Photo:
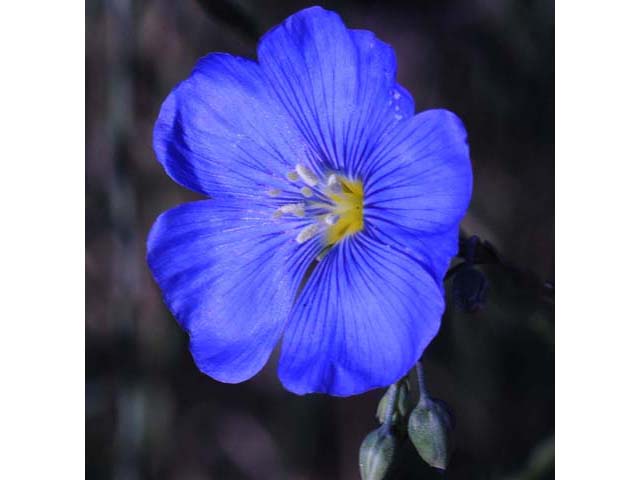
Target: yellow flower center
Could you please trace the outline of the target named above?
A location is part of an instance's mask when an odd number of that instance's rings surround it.
[[[332,245],[338,242],[347,236],[352,235],[364,229],[363,209],[363,201],[364,195],[362,181],[352,181],[340,176],[337,178],[341,189],[337,193],[335,190],[327,192],[327,196],[333,201],[334,205],[331,214],[337,216],[337,221],[327,229],[327,244]]]
[[[304,220],[306,224],[301,228],[296,230],[295,240],[301,244],[306,242],[315,237],[320,237],[324,242],[323,248],[317,259],[321,260],[331,247],[346,237],[360,232],[364,227],[364,191],[362,182],[358,180],[351,180],[336,173],[320,174],[301,164],[296,164],[295,170],[286,174],[287,180],[298,189],[299,196],[291,198],[291,193],[287,193],[290,201],[279,205],[274,213],[274,218],[278,219],[284,216],[297,217]],[[282,193],[281,189],[273,188],[266,191],[268,196],[278,198]]]

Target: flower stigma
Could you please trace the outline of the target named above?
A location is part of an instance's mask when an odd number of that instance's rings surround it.
[[[364,189],[361,181],[350,179],[335,172],[325,176],[317,174],[307,167],[302,165],[296,165],[295,171],[288,173],[285,177],[293,184],[300,196],[294,203],[289,203],[279,206],[274,216],[278,219],[284,215],[292,215],[313,221],[297,233],[296,239],[297,243],[303,243],[318,235],[323,235],[326,250],[348,236],[356,234],[364,229]],[[269,190],[268,195],[273,196],[275,190]]]

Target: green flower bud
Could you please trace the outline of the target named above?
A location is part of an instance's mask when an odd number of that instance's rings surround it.
[[[422,459],[433,467],[445,470],[448,462],[450,452],[449,443],[452,420],[449,414],[443,405],[436,401],[429,399],[421,399],[420,401],[409,417],[408,429],[408,433],[411,440]]]
[[[392,417],[392,422],[395,426],[402,420],[408,416],[411,406],[409,394],[408,384],[405,380],[397,385],[397,401]],[[381,424],[384,423],[389,400],[392,394],[391,389],[388,389],[378,404],[376,416]]]
[[[397,452],[398,441],[386,424],[368,434],[361,445],[359,459],[360,472],[362,480],[382,480],[390,471]]]

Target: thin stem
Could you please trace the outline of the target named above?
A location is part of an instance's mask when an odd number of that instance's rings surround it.
[[[424,404],[429,402],[429,396],[428,391],[426,385],[423,365],[419,359],[415,366],[416,374],[418,382],[419,394],[420,395],[419,402]]]
[[[397,384],[393,383],[388,389],[389,396],[384,417],[384,421],[383,426],[389,431],[391,427],[392,423],[392,419],[396,404],[398,389]]]

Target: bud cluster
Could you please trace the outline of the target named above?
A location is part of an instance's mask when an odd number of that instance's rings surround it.
[[[401,463],[400,459],[409,452],[417,458],[416,451],[422,460],[435,469],[442,470],[446,468],[451,451],[450,444],[451,432],[453,428],[453,418],[444,402],[430,397],[426,390],[422,366],[419,361],[416,365],[416,374],[419,394],[417,401],[412,393],[411,384],[407,376],[395,384],[391,385],[379,402],[376,415],[381,425],[365,437],[360,449],[360,471],[362,480],[381,480],[393,478]]]

